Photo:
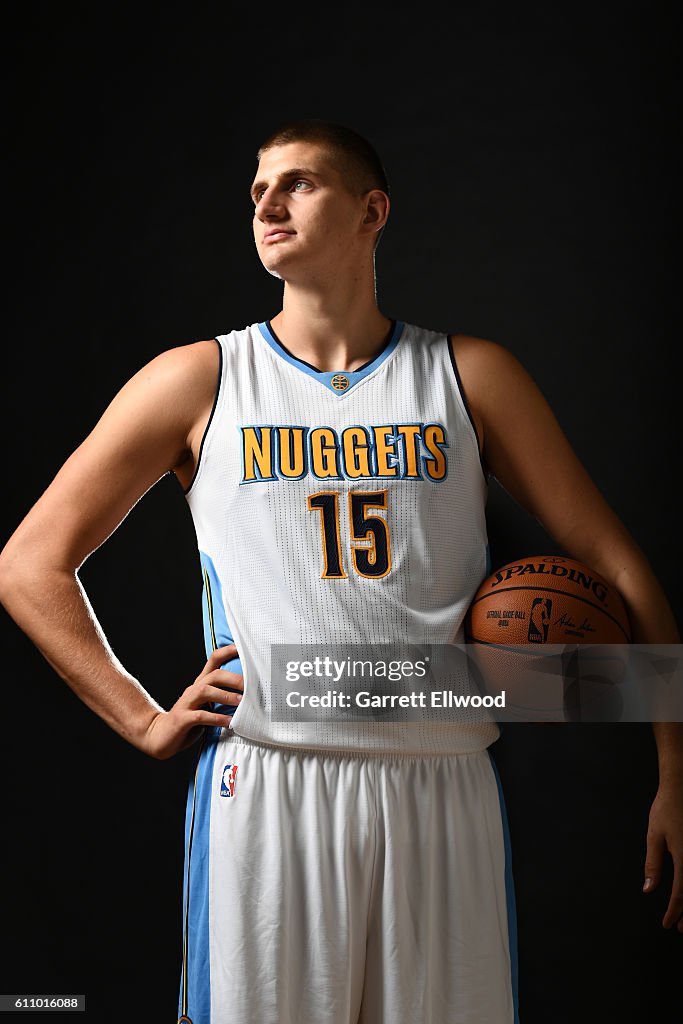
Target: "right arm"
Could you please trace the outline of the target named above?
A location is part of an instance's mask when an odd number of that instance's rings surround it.
[[[223,662],[237,655],[234,646],[214,652],[195,682],[187,688],[170,711],[165,711],[118,660],[106,639],[77,574],[84,561],[110,536],[141,497],[169,470],[175,471],[182,482],[191,478],[215,393],[218,365],[217,345],[212,341],[202,341],[163,352],[140,370],[119,391],[91,433],[72,454],[0,552],[0,602],[49,663],[83,701],[127,741],[152,756],[165,759],[195,741],[204,726],[226,724],[226,717],[203,709],[206,703],[237,704],[238,694],[226,693],[225,686],[241,689],[241,677],[219,668]]]

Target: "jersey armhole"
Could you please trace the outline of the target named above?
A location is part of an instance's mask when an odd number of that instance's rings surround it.
[[[197,463],[191,480],[183,492],[187,498],[196,481],[202,464],[202,458],[209,430],[213,421],[222,387],[223,371],[223,348],[217,336],[213,340],[218,344],[219,357],[219,361],[217,381],[212,408],[205,428],[201,440],[197,459]]]
[[[459,395],[464,409],[470,422],[479,457],[480,466],[486,483],[488,484],[490,475],[485,463],[482,450],[481,443],[476,426],[465,392],[457,365],[453,349],[452,340],[453,335],[446,335],[446,341],[450,362],[453,370],[457,389]]]

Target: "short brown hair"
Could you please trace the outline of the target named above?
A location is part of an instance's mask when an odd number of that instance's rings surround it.
[[[389,185],[384,167],[376,151],[367,139],[344,125],[321,119],[312,118],[285,122],[262,143],[256,155],[260,161],[262,154],[273,147],[295,142],[308,142],[319,143],[329,149],[341,161],[350,190],[361,194],[376,188],[389,195]]]

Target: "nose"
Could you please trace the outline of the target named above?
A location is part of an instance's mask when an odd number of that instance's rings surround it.
[[[266,221],[272,219],[278,219],[283,216],[284,211],[284,207],[279,198],[279,194],[276,188],[269,186],[263,193],[255,206],[254,216],[261,221]]]

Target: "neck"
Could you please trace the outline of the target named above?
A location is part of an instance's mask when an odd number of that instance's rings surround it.
[[[350,372],[369,362],[384,344],[391,321],[379,311],[377,304],[373,276],[358,279],[337,280],[324,290],[286,283],[283,298],[283,308],[271,321],[274,330],[286,348],[295,356],[326,372]]]

